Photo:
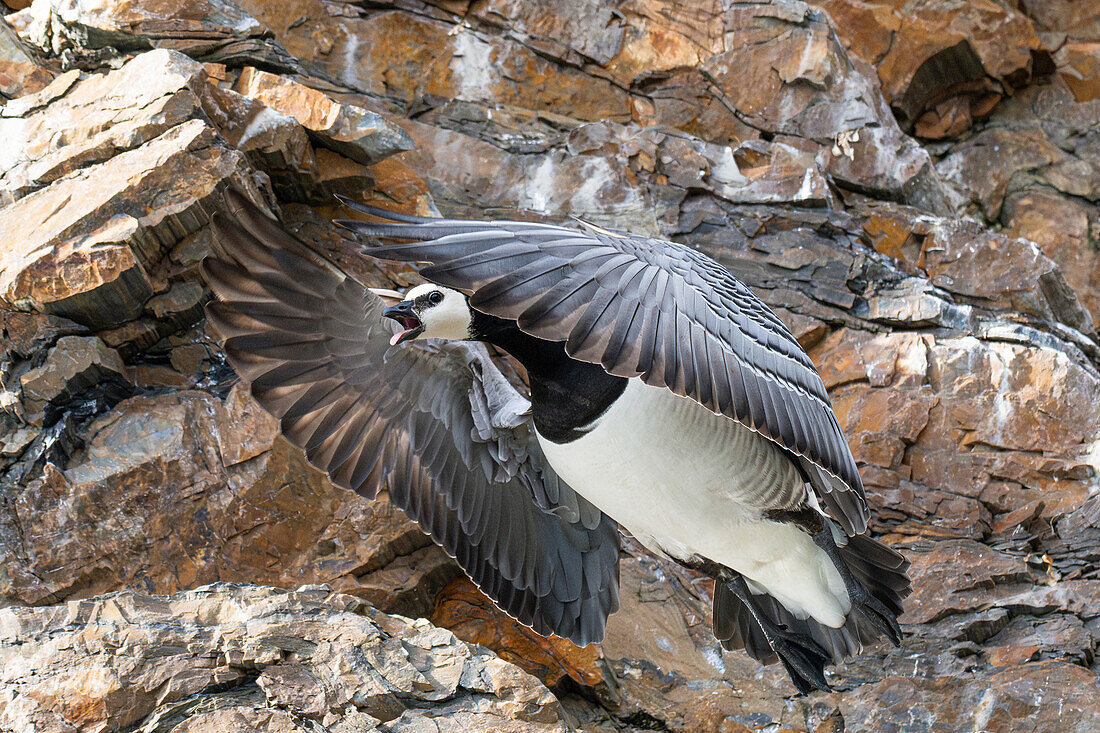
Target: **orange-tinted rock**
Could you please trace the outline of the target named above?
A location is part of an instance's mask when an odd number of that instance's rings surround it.
[[[1093,324],[1100,323],[1100,253],[1091,243],[1095,233],[1090,227],[1095,227],[1096,208],[1076,198],[1060,195],[1046,188],[1037,187],[1025,189],[1007,197],[1002,212],[1002,219],[1006,222],[1008,235],[1025,238],[1038,244],[1046,255],[1058,265],[1066,280],[1092,315]]]
[[[70,314],[93,329],[40,313],[0,313],[0,590],[7,602],[44,604],[129,586],[169,591],[218,578],[291,586],[321,581],[399,613],[436,618],[524,663],[555,686],[573,728],[821,732],[914,726],[993,730],[1044,715],[1026,707],[1030,689],[1066,706],[1068,725],[1090,730],[1098,698],[1075,693],[1094,686],[1092,628],[1100,601],[1099,350],[1083,305],[1097,304],[1091,254],[1100,218],[1096,102],[1080,102],[1054,71],[1015,11],[987,3],[939,6],[890,0],[830,3],[844,47],[822,13],[798,1],[688,4],[646,0],[609,7],[589,0],[444,0],[420,5],[248,0],[223,12],[216,0],[179,10],[176,0],[70,2],[64,11],[10,14],[11,27],[64,56],[23,48],[36,69],[71,70],[4,105],[0,125],[21,144],[0,151],[0,221],[10,228],[0,281],[18,284],[21,308]],[[393,286],[418,281],[415,269],[372,261],[328,220],[344,213],[330,198],[336,190],[393,210],[424,214],[585,220],[674,239],[719,259],[771,304],[818,364],[857,460],[872,509],[871,529],[911,557],[917,593],[908,601],[903,646],[875,645],[829,672],[837,693],[794,697],[784,671],[720,649],[709,632],[710,582],[626,543],[622,560],[621,607],[598,650],[533,637],[471,592],[454,563],[389,505],[336,490],[301,461],[242,388],[198,319],[204,297],[197,263],[220,246],[206,223],[223,185],[238,185],[320,253],[367,284]],[[354,705],[385,717],[385,724],[343,716],[343,692],[296,648],[269,662],[229,649],[227,691],[193,693],[212,708],[186,721],[193,731],[290,725],[290,709],[334,731],[425,723],[370,677]],[[87,676],[83,693],[62,679],[40,699],[94,723],[125,694],[106,677]],[[1096,42],[1070,3],[1054,0],[1047,9],[1023,2],[1048,51]],[[116,357],[88,361],[107,378],[78,394],[79,378],[57,385],[59,356],[73,337]],[[923,147],[901,132],[879,87],[888,78],[901,84],[895,107],[913,102],[917,134],[967,138]],[[362,120],[414,140],[416,148],[376,161]],[[446,631],[385,621],[395,646],[423,633],[426,645],[448,644]],[[189,695],[208,679],[187,664],[172,684]],[[130,727],[173,726],[179,702]],[[511,709],[549,715],[517,686]],[[164,50],[124,57],[149,45],[185,48],[192,59]],[[293,628],[305,606],[290,604],[285,628]],[[429,717],[451,698],[419,708]]]
[[[601,667],[602,654],[598,646],[579,647],[558,637],[543,638],[529,628],[517,623],[499,610],[466,577],[454,581],[442,590],[436,600],[435,609],[429,619],[433,624],[450,629],[462,639],[491,648],[504,659],[533,674],[549,686],[556,686],[566,677],[583,686],[593,688],[607,686]]]
[[[360,108],[339,103],[316,90],[272,74],[249,67],[240,75],[235,88],[241,94],[259,100],[272,109],[297,120],[318,143],[361,163],[370,164],[411,147],[411,142],[403,131],[376,113]]]
[[[1040,130],[1015,131],[1004,129],[991,129],[980,134],[956,149],[940,163],[939,170],[949,179],[958,181],[965,185],[987,218],[996,220],[1013,176],[1041,171],[1066,159],[1065,153],[1052,144]]]
[[[899,0],[815,0],[814,4],[826,10],[835,21],[838,34],[852,55],[876,69],[885,95],[908,130],[915,125],[917,134],[934,139],[957,136],[969,128],[975,118],[985,117],[1002,94],[1009,94],[1029,81],[1034,70],[1034,54],[1043,47],[1030,21],[1018,12],[992,0],[969,2],[918,3]]]
[[[371,172],[371,168],[349,158],[321,147],[315,153],[318,174],[316,186],[325,204],[330,204],[335,193],[359,201],[364,201],[377,186]],[[382,165],[387,162],[383,160],[376,165]]]
[[[23,42],[8,23],[0,16],[0,96],[11,98],[34,93],[46,86],[56,74],[42,66],[33,48]]]
[[[1059,73],[1073,93],[1077,101],[1082,102],[1100,99],[1100,41],[1068,42],[1058,49],[1054,57]]]
[[[565,733],[560,704],[539,681],[491,654],[425,622],[385,615],[353,598],[317,585],[286,591],[247,585],[217,584],[167,597],[127,592],[46,609],[6,609],[0,612],[0,726],[13,730],[72,730],[74,724],[89,730],[143,724],[197,733],[244,730],[280,733],[315,729],[323,719],[326,731],[375,731],[384,719],[396,730]]]
[[[25,526],[21,553],[4,548],[5,574],[0,591],[10,602],[41,603],[122,587],[139,586],[158,593],[218,580],[247,580],[292,586],[310,582],[339,582],[344,592],[356,592],[362,577],[429,541],[383,499],[369,503],[328,483],[319,473],[306,466],[300,452],[276,437],[275,424],[238,388],[223,402],[201,391],[131,398],[87,428],[83,457],[63,471],[52,467],[25,489],[14,508],[0,519],[0,524]],[[385,606],[386,597],[376,595],[370,600]]]
[[[271,40],[263,26],[234,3],[217,0],[197,0],[181,6],[170,0],[130,0],[126,2],[97,2],[93,0],[68,0],[64,2],[40,3],[38,9],[30,8],[17,15],[20,34],[37,46],[58,55],[67,53],[76,58],[87,57],[93,64],[124,52],[138,52],[153,48],[171,49],[211,62],[260,63],[274,68],[291,69],[296,63],[278,43]]]
[[[383,12],[368,18],[346,21],[343,25],[356,49],[370,49],[370,53],[356,53],[351,64],[341,65],[341,73],[359,88],[414,104],[424,95],[516,106],[562,114],[564,110],[579,120],[613,119],[626,122],[630,114],[628,93],[610,82],[566,66],[555,65],[521,43],[506,36],[486,36],[452,20],[439,21],[397,12]]]
[[[281,197],[291,200],[306,200],[321,178],[322,172],[306,133],[297,120],[273,109],[260,101],[208,83],[200,88],[204,110],[218,130],[231,146],[246,153],[253,164],[271,175],[273,186]]]
[[[87,167],[57,184],[27,195],[0,212],[0,224],[10,236],[8,249],[3,253],[2,297],[10,306],[32,306],[88,324],[116,323],[134,316],[151,292],[144,269],[162,254],[163,243],[150,234],[159,229],[169,239],[174,232],[198,229],[199,202],[214,195],[215,186],[240,171],[242,155],[220,146],[212,130],[197,119],[182,124],[138,149],[120,154],[103,163]],[[152,190],[160,194],[155,210],[147,210],[141,201],[150,199]],[[95,196],[72,195],[93,180]]]
[[[999,667],[1010,666],[1030,661],[1037,656],[1038,649],[1035,645],[1023,646],[1009,645],[1011,646],[995,646],[989,649],[986,654],[991,664],[995,667]]]
[[[431,214],[430,206],[431,198],[427,182],[416,174],[412,169],[397,158],[388,158],[370,167],[370,172],[375,184],[363,200],[388,209],[416,215],[426,216]]]
[[[376,106],[379,96],[399,109],[415,110],[419,120],[484,139],[502,148],[552,145],[555,133],[590,120],[633,121],[642,126],[672,126],[721,147],[738,145],[766,133],[798,136],[798,146],[839,181],[874,190],[887,190],[942,212],[948,209],[926,153],[901,134],[874,81],[853,67],[820,14],[801,2],[743,4],[727,13],[706,5],[687,10],[662,2],[623,5],[615,14],[592,3],[494,3],[474,5],[466,25],[432,6],[415,16],[387,10],[366,17],[330,16],[309,0],[282,6],[254,0],[247,7],[293,49],[319,63],[351,87],[371,93],[362,103]],[[841,154],[829,154],[838,138],[847,143]],[[505,15],[516,30],[499,34]]]
[[[215,130],[196,117],[201,108],[193,90],[202,83],[202,67],[179,55],[158,51],[141,55],[116,72],[87,78],[44,106],[26,110],[26,117],[2,119],[20,136],[21,145],[13,149],[17,156],[3,161],[4,181],[16,202],[0,210],[0,225],[8,235],[0,259],[0,295],[9,306],[42,309],[98,328],[135,318],[153,291],[149,271],[176,241],[202,227],[214,203],[216,186],[234,179],[249,188],[244,176],[246,161],[240,152],[228,148]],[[87,122],[86,127],[57,129],[57,120],[74,116]],[[126,113],[103,106],[103,99],[113,99]]]

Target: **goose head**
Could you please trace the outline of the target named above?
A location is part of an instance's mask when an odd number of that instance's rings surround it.
[[[473,313],[464,294],[458,291],[431,283],[424,283],[409,290],[401,301],[385,309],[383,315],[398,322],[403,329],[391,338],[390,343],[394,345],[419,338],[436,338],[462,340],[471,338],[471,326],[473,322]]]

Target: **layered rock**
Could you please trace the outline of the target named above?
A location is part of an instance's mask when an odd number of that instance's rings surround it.
[[[231,730],[367,732],[469,731],[567,731],[555,698],[538,680],[491,654],[423,621],[382,614],[356,598],[335,593],[322,586],[304,586],[295,591],[222,583],[167,597],[128,592],[41,609],[5,609],[0,616],[0,726],[24,730],[106,730],[124,726],[139,731],[216,732]]]
[[[820,0],[814,3],[829,13],[846,48],[859,60],[874,67],[882,86],[882,92],[894,108],[903,127],[921,137],[933,139],[953,137],[967,130],[975,119],[985,117],[999,101],[1043,73],[1049,73],[1051,61],[1028,17],[1007,4],[989,0],[938,3],[846,0]]]
[[[0,231],[6,232],[0,253],[0,579],[4,725],[167,730],[416,730],[436,728],[731,731],[932,728],[1091,730],[1098,724],[1095,659],[1100,551],[1100,359],[1096,242],[1100,226],[1100,110],[1065,59],[1096,39],[1073,3],[766,2],[731,3],[459,2],[368,4],[251,0],[192,3],[39,0],[0,23]],[[410,213],[560,219],[570,216],[674,239],[706,252],[743,277],[787,322],[820,368],[869,490],[875,531],[914,561],[902,648],[872,648],[831,675],[838,692],[796,698],[782,671],[721,650],[709,633],[710,584],[628,542],[622,558],[622,605],[601,645],[584,649],[539,637],[495,610],[446,557],[382,498],[370,503],[333,487],[284,441],[232,374],[202,320],[203,287],[196,264],[217,245],[207,225],[227,184],[243,190],[326,256],[372,286],[415,283],[415,271],[369,260],[331,224],[334,192]],[[170,594],[220,580],[288,587],[324,583],[384,611],[427,617],[540,677],[556,694],[497,659],[421,622],[409,625],[330,591],[221,587],[162,597],[110,591]]]

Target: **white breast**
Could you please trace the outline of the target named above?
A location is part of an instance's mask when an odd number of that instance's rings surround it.
[[[797,614],[809,614],[830,625],[840,625],[848,605],[841,578],[824,553],[803,532],[790,525],[764,520],[762,510],[794,507],[804,500],[806,490],[796,468],[777,445],[732,420],[714,414],[695,402],[632,378],[623,394],[584,436],[568,444],[556,444],[538,436],[545,454],[555,471],[583,496],[610,516],[651,550],[682,559],[697,555],[721,563],[756,581]]]

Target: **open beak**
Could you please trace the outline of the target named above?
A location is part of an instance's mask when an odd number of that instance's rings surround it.
[[[420,320],[413,310],[413,301],[405,300],[383,310],[382,316],[396,320],[401,326],[403,330],[393,335],[390,340],[390,345],[396,345],[408,340],[415,338],[423,332],[424,328]]]

